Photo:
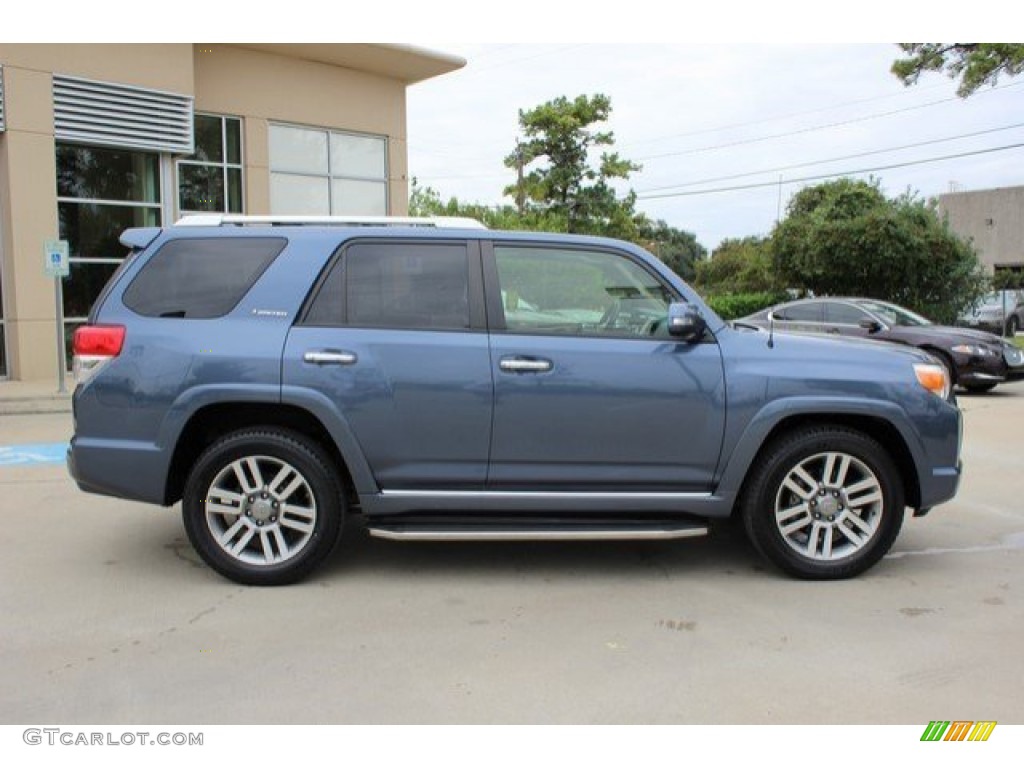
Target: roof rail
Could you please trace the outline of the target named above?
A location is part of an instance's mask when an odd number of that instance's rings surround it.
[[[426,217],[359,216],[246,215],[213,213],[185,215],[176,222],[174,226],[235,226],[258,225],[295,226],[309,225],[320,226],[412,226],[444,228],[484,229],[488,228],[478,220],[466,217],[448,217],[444,216]]]

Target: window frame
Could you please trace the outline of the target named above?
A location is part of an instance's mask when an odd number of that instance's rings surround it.
[[[690,303],[676,288],[641,258],[625,250],[598,245],[530,240],[494,240],[481,243],[486,294],[487,321],[490,332],[516,336],[529,336],[570,339],[599,339],[621,341],[656,341],[663,344],[667,339],[660,336],[639,336],[592,333],[568,334],[552,331],[509,329],[506,322],[504,303],[501,297],[501,284],[497,264],[496,249],[503,247],[552,251],[577,251],[587,253],[601,253],[624,258],[648,274],[668,294],[670,303],[681,302]]]
[[[384,196],[384,210],[382,215],[391,215],[390,139],[388,135],[285,122],[281,121],[271,121],[268,126],[268,162],[269,190],[272,196],[274,175],[325,180],[327,184],[327,215],[351,215],[345,212],[337,210],[333,185],[334,180],[382,183]],[[321,172],[280,170],[275,168],[273,155],[270,149],[269,135],[275,126],[284,128],[309,131],[324,134],[326,139],[326,168]],[[333,135],[358,137],[380,140],[383,144],[383,173],[382,177],[361,176],[346,174],[335,174],[332,170],[332,139]]]
[[[453,238],[390,238],[372,237],[347,240],[340,244],[325,264],[304,301],[296,321],[297,326],[321,328],[391,330],[406,332],[453,333],[478,333],[487,331],[483,274],[481,264],[480,245],[478,241]],[[466,249],[469,324],[467,328],[437,328],[356,324],[349,323],[346,303],[349,277],[346,256],[351,247],[363,245],[411,246],[442,245],[462,247]],[[337,323],[309,322],[309,314],[335,269],[342,270],[340,286],[342,293],[342,316]]]
[[[174,161],[174,206],[177,216],[217,212],[230,213],[246,213],[246,187],[244,119],[236,115],[196,112],[194,117],[218,118],[220,123],[222,161],[215,162],[190,159],[193,155],[182,157],[176,157]],[[224,211],[198,210],[182,207],[181,192],[181,166],[212,168],[220,168],[224,187]],[[237,121],[239,128],[239,163],[233,163],[228,161],[228,145],[226,129],[228,119]],[[240,190],[239,211],[230,211],[229,188],[229,170],[238,170],[240,178]]]

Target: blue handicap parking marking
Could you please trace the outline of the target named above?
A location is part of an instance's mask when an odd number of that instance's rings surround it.
[[[60,463],[64,463],[68,444],[66,443],[36,443],[28,444],[0,446],[0,467]]]

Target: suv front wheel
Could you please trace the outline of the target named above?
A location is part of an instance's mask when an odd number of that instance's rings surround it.
[[[344,516],[344,496],[329,458],[319,445],[298,433],[271,427],[234,432],[220,439],[204,451],[193,467],[184,490],[182,505],[185,528],[193,547],[210,567],[236,582],[252,585],[278,585],[298,581],[319,565],[331,552],[339,536]]]
[[[741,511],[749,539],[764,556],[788,574],[810,579],[838,579],[856,576],[877,562],[890,549],[901,527],[904,511],[904,492],[892,460],[881,445],[863,433],[840,426],[814,426],[791,432],[773,443],[761,457],[746,490]]]

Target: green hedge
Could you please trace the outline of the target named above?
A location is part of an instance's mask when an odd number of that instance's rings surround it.
[[[731,320],[751,314],[788,299],[785,293],[761,292],[755,293],[740,293],[709,295],[703,297],[710,307],[725,320]]]

